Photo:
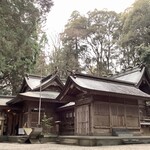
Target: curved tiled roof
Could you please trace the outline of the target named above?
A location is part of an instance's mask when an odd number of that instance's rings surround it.
[[[0,95],[0,106],[7,106],[7,102],[11,101],[15,96],[10,96]]]
[[[60,107],[59,108],[59,109],[64,108],[70,107],[75,105],[75,102],[70,102]]]
[[[30,91],[29,92],[21,93],[18,95],[29,97],[38,98],[42,97],[40,98],[50,99],[54,99],[61,93],[57,92],[47,91],[38,92],[32,91],[34,92]]]
[[[31,75],[27,77],[25,77],[25,79],[26,81],[31,90],[32,90],[38,86],[40,85],[41,77],[37,76],[33,76]]]
[[[68,97],[69,99],[69,95],[74,97],[74,94],[76,94],[77,90],[81,92],[81,93],[85,92],[86,93],[93,93],[101,95],[110,95],[120,97],[124,96],[125,97],[132,98],[136,98],[150,100],[150,95],[147,94],[143,92],[136,87],[134,83],[115,79],[111,79],[102,77],[103,78],[95,77],[83,74],[75,74],[71,76],[69,76],[69,77],[64,88],[64,89],[57,98],[58,99],[62,100],[63,98],[65,101],[65,96],[66,98]]]
[[[122,72],[111,77],[113,79],[117,79],[118,80],[130,82],[134,83],[136,85],[139,83],[145,71],[145,67],[142,68],[138,67],[134,67],[136,68],[132,68],[125,70],[127,71]]]
[[[33,89],[33,90],[37,90],[40,89],[41,86],[42,90],[44,89],[50,85],[50,84],[54,82],[55,81],[53,80],[58,81],[59,84],[58,84],[60,88],[63,88],[64,84],[63,83],[56,74],[54,75],[49,76],[49,78],[46,78],[44,81],[42,78],[42,82]],[[44,87],[45,87],[45,88],[44,88]]]
[[[78,86],[85,89],[90,90],[103,92],[108,93],[121,94],[131,96],[136,96],[150,98],[150,95],[147,94],[136,88],[133,84],[125,82],[119,82],[121,81],[107,79],[101,78],[95,78],[83,76],[78,75],[80,76],[72,77],[71,75],[71,80]]]

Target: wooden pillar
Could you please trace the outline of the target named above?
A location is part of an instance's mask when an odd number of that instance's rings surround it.
[[[110,132],[112,132],[112,118],[111,107],[111,103],[109,95],[108,97],[109,109],[109,115],[110,119],[109,117],[110,121]]]
[[[32,118],[31,109],[32,108],[31,105],[28,105],[28,113],[27,117],[28,115],[27,119],[27,123],[28,127],[31,127],[31,118],[32,120],[31,116]]]
[[[90,105],[90,135],[93,135],[94,131],[94,101],[92,101]],[[93,100],[93,97],[92,98]]]
[[[4,116],[3,112],[0,112],[0,135],[3,135],[4,123]]]
[[[75,112],[74,123],[74,134],[77,135],[77,107],[75,102],[74,114]]]
[[[125,126],[127,129],[127,122],[126,111],[126,107],[127,103],[126,105],[125,100],[124,98],[124,112],[125,122]]]
[[[137,100],[138,108],[138,118],[139,126],[141,129],[140,120],[140,109],[139,104],[139,100]]]

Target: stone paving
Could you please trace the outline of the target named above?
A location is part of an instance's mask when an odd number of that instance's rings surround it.
[[[89,147],[77,146],[63,145],[51,143],[41,144],[26,144],[10,143],[0,143],[0,150],[150,150],[150,144],[143,144],[129,145],[125,145],[109,146],[101,146]]]

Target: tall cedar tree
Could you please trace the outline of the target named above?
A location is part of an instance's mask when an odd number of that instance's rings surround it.
[[[0,93],[3,94],[16,94],[16,91],[17,92],[22,79],[25,73],[30,71],[30,70],[35,63],[35,62],[40,50],[40,45],[41,29],[42,25],[46,19],[46,16],[50,9],[53,4],[54,3],[50,0],[0,0],[0,25],[1,23],[0,30],[0,85]]]

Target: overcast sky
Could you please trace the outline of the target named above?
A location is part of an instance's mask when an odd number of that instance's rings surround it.
[[[71,13],[75,10],[79,11],[82,15],[87,13],[89,11],[93,11],[95,8],[99,10],[105,9],[109,10],[113,10],[117,12],[122,12],[127,8],[133,4],[135,0],[53,0],[54,4],[54,6],[52,7],[50,12],[48,16],[47,24],[46,28],[47,32],[48,35],[53,34],[57,34],[63,31],[65,25],[70,17]]]

